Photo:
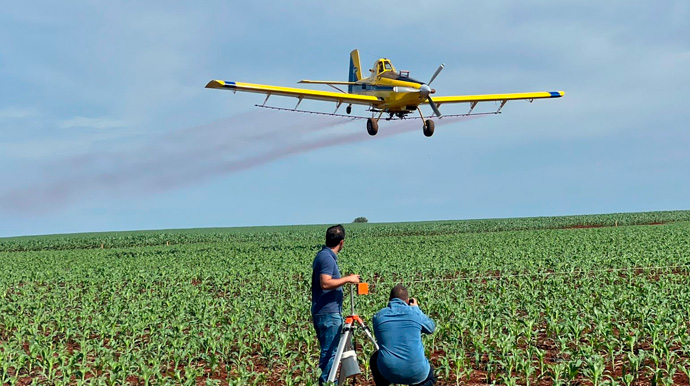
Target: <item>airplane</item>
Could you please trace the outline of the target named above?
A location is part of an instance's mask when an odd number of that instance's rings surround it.
[[[425,118],[419,106],[428,104],[439,119],[444,117],[486,114],[499,114],[506,103],[510,100],[527,100],[531,102],[536,99],[559,98],[564,95],[564,91],[448,96],[430,96],[436,92],[430,86],[443,69],[445,64],[440,65],[427,83],[410,78],[409,71],[397,71],[388,58],[381,58],[376,61],[368,76],[364,78],[358,50],[353,50],[350,54],[349,77],[347,82],[335,81],[302,80],[297,83],[327,85],[338,91],[324,91],[218,80],[211,80],[205,87],[218,89],[265,94],[266,98],[260,107],[297,112],[366,119],[367,132],[374,137],[378,131],[378,122],[384,113],[389,115],[385,120],[398,119],[406,119],[408,114],[417,112],[423,123],[423,134],[429,138],[434,132],[434,121]],[[317,112],[297,109],[303,99],[336,102],[336,110],[332,113]],[[274,95],[299,98],[294,109],[266,106],[268,99]],[[452,103],[470,103],[470,110],[467,114],[443,115],[438,108],[442,105]],[[488,113],[472,113],[479,102],[500,102],[498,110]],[[352,105],[365,105],[371,113],[371,117],[350,116]],[[346,115],[336,113],[342,104],[347,104]],[[336,86],[348,86],[346,91]]]

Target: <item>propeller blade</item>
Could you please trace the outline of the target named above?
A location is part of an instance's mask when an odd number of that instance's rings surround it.
[[[440,111],[436,105],[431,98],[432,97],[427,97],[429,104],[437,117],[441,119],[442,115]]]
[[[428,83],[426,84],[430,85],[438,75],[443,69],[444,68],[444,64],[441,64],[435,72]]]

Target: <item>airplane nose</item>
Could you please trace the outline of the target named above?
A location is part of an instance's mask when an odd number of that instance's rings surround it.
[[[420,93],[427,95],[431,92],[431,88],[426,84],[422,84],[420,87]]]

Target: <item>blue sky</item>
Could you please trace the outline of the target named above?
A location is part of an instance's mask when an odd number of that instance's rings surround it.
[[[7,3],[0,12],[0,236],[114,230],[348,222],[361,215],[378,222],[528,216],[690,209],[690,115],[686,96],[690,83],[690,2],[588,1],[396,2],[239,2],[102,2],[77,0],[65,3],[31,1]],[[383,56],[421,80],[428,79],[441,62],[447,66],[434,83],[438,95],[565,90],[564,99],[507,103],[501,115],[442,123],[432,138],[424,138],[420,128],[381,122],[380,136],[369,138],[363,121],[346,122],[260,111],[252,106],[263,101],[263,96],[203,89],[208,80],[219,79],[290,86],[301,79],[345,80],[350,50],[360,48],[364,66]],[[333,105],[304,102],[301,107],[332,111]],[[466,105],[442,107],[446,114],[466,112]],[[275,98],[274,103],[291,107],[295,100]]]

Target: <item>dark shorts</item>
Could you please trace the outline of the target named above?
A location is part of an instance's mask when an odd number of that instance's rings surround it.
[[[380,373],[378,369],[377,363],[378,351],[375,351],[372,355],[370,359],[370,367],[376,386],[387,386],[391,383],[383,377]],[[415,384],[409,386],[430,386],[435,384],[437,380],[434,374],[434,367],[430,363],[430,370],[428,375],[426,379],[420,383]]]

